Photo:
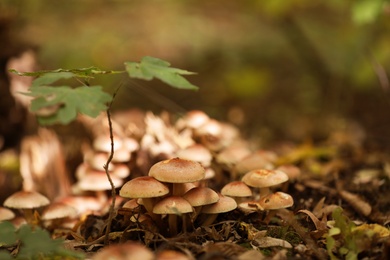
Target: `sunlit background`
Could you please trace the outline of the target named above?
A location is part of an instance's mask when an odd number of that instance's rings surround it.
[[[124,61],[138,61],[144,56],[154,56],[171,62],[172,66],[198,72],[193,76],[188,76],[189,80],[201,88],[198,92],[172,89],[157,81],[146,82],[111,76],[96,79],[96,84],[102,84],[111,94],[118,85],[122,86],[114,104],[115,108],[137,107],[155,111],[166,110],[175,113],[193,109],[201,109],[217,119],[230,121],[239,126],[244,133],[266,141],[285,139],[300,142],[309,139],[318,140],[325,139],[333,129],[356,129],[357,125],[365,130],[367,138],[372,145],[386,145],[390,140],[388,136],[390,125],[388,112],[390,107],[388,74],[390,70],[390,5],[380,0],[339,1],[335,0],[321,1],[302,0],[244,1],[217,0],[213,1],[161,1],[156,0],[142,1],[109,0],[59,1],[38,0],[32,1],[13,0],[0,2],[1,16],[10,18],[13,32],[20,40],[37,50],[39,69],[76,68],[94,66],[104,69],[122,69]]]

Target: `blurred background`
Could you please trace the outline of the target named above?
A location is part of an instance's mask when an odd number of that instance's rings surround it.
[[[38,69],[77,68],[95,66],[104,69],[123,69],[124,61],[138,61],[144,56],[152,56],[170,61],[173,66],[198,73],[186,78],[201,89],[196,92],[173,89],[156,80],[148,82],[132,80],[116,76],[98,77],[94,83],[103,85],[108,92],[112,93],[118,85],[123,85],[114,104],[115,109],[136,107],[157,112],[164,110],[175,113],[180,113],[193,109],[201,109],[216,119],[229,121],[239,126],[243,133],[258,139],[264,144],[282,140],[302,142],[308,139],[319,141],[326,139],[337,128],[366,136],[367,145],[384,148],[389,147],[390,117],[388,113],[390,107],[388,74],[390,67],[390,4],[383,0],[339,0],[316,1],[307,0],[239,1],[225,0],[203,1],[157,0],[141,1],[109,0],[57,1],[39,0],[1,0],[0,7],[2,63],[11,56],[17,56],[30,47],[36,53]]]

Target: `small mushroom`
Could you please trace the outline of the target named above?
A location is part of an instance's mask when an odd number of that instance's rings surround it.
[[[119,193],[120,196],[126,198],[142,198],[143,204],[146,210],[152,218],[152,219],[158,222],[161,220],[153,213],[153,208],[155,204],[155,198],[161,197],[169,193],[168,187],[154,178],[150,176],[140,176],[142,177],[137,177],[125,183],[120,190]]]
[[[184,183],[194,182],[202,180],[205,176],[205,170],[200,163],[189,160],[186,160],[178,158],[171,158],[173,159],[164,160],[157,163],[152,166],[149,171],[149,175],[162,182],[172,183],[172,196],[182,196],[185,192],[185,188],[183,184]]]
[[[191,217],[192,222],[195,222],[194,221],[200,212],[202,207],[203,206],[215,203],[219,200],[219,196],[218,193],[211,189],[207,187],[196,187],[184,193],[183,198],[185,199],[190,203],[193,208],[194,206],[194,212]]]
[[[278,170],[260,169],[256,169],[258,170],[254,170],[250,171],[243,176],[242,181],[249,186],[257,188],[261,189],[260,190],[260,198],[264,197],[270,193],[270,187],[275,186],[284,182],[288,181],[288,176],[282,171]]]
[[[234,181],[225,185],[221,190],[221,194],[227,196],[234,198],[236,200],[237,204],[241,202],[243,198],[252,196],[252,191],[244,182],[240,181]]]
[[[105,260],[109,259],[122,260],[154,260],[155,257],[152,251],[141,244],[134,242],[125,242],[127,243],[109,245],[109,246],[105,247],[96,253],[91,259],[94,260]]]
[[[211,204],[202,207],[201,213],[207,214],[206,218],[202,221],[201,226],[206,226],[210,225],[214,222],[217,217],[219,213],[223,213],[231,211],[237,208],[237,204],[235,200],[233,198],[225,196],[219,193],[218,192],[219,198],[218,202]]]
[[[14,212],[6,208],[2,207],[0,207],[0,222],[8,220],[11,220],[15,218],[15,216]]]
[[[47,226],[49,226],[55,228],[60,226],[62,222],[63,221],[67,219],[71,219],[77,216],[77,210],[73,207],[69,205],[64,203],[57,202],[48,206],[42,213],[41,218],[43,221],[47,222]]]
[[[49,199],[43,195],[37,192],[31,191],[18,191],[7,198],[4,202],[3,206],[10,208],[18,209],[22,211],[27,222],[34,225],[36,220],[34,216],[34,209],[40,208],[46,206],[50,203]]]
[[[153,213],[162,215],[167,213],[168,217],[169,232],[171,236],[175,236],[178,232],[177,227],[178,229],[177,222],[177,215],[181,215],[184,217],[186,213],[190,213],[193,212],[193,208],[189,202],[183,198],[179,196],[171,196],[163,199],[156,204],[153,209]],[[186,221],[183,218],[183,227]]]

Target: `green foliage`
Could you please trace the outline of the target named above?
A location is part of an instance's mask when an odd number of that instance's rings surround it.
[[[59,86],[55,87],[45,86],[30,87],[30,93],[24,93],[27,95],[34,97],[31,104],[31,112],[42,112],[44,108],[54,107],[52,115],[49,110],[44,116],[39,116],[38,119],[40,124],[47,125],[58,123],[67,124],[76,118],[78,112],[93,117],[98,116],[100,112],[107,108],[106,103],[111,100],[111,96],[102,91],[102,86],[83,86],[72,89],[68,86]]]
[[[12,256],[8,251],[0,251],[0,259],[48,259],[52,259],[55,257],[66,257],[69,259],[82,259],[83,255],[76,252],[64,249],[62,245],[64,240],[58,239],[52,239],[47,231],[37,227],[32,227],[29,225],[24,225],[17,229],[8,221],[0,223],[0,247],[13,246],[17,246],[18,248],[16,256]]]
[[[125,62],[126,69],[130,77],[142,79],[146,80],[150,80],[154,78],[157,78],[169,85],[176,88],[185,89],[197,90],[199,88],[189,82],[183,77],[180,75],[191,75],[195,73],[184,70],[170,67],[170,63],[160,59],[152,57],[147,56],[142,59],[140,63],[132,62]]]
[[[326,244],[328,253],[331,259],[332,260],[340,259],[335,255],[335,252],[343,259],[353,260],[358,259],[358,254],[364,251],[370,244],[376,232],[368,229],[358,229],[354,223],[343,214],[343,209],[339,207],[334,210],[332,214],[334,221],[334,225],[328,232],[326,239],[327,244]]]
[[[354,3],[352,7],[352,17],[353,21],[357,24],[366,24],[374,22],[376,19],[380,14],[385,3],[385,0],[359,0]]]
[[[96,117],[103,111],[107,109],[107,104],[113,99],[110,95],[102,90],[101,85],[89,86],[89,82],[97,75],[108,74],[117,74],[126,72],[124,71],[115,71],[111,70],[107,71],[94,67],[89,68],[48,70],[32,72],[20,72],[12,69],[9,71],[21,76],[29,76],[36,77],[31,86],[28,93],[21,93],[33,97],[31,104],[31,111],[36,114],[40,124],[45,125],[50,125],[58,123],[67,124],[76,119],[78,112],[92,117]],[[197,90],[198,87],[188,82],[182,75],[190,75],[195,73],[175,68],[171,68],[169,63],[163,60],[151,57],[144,57],[140,63],[130,62],[125,62],[126,71],[130,77],[148,80],[156,78],[175,88]],[[84,85],[74,88],[66,85],[62,86],[48,86],[60,80],[76,79]]]

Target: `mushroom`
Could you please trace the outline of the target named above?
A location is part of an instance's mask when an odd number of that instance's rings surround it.
[[[208,205],[214,203],[216,203],[219,199],[218,193],[211,189],[206,187],[196,187],[184,193],[183,198],[185,199],[190,203],[193,208],[194,206],[194,212],[192,216],[191,217],[192,222],[195,222],[194,221],[200,212],[202,206]]]
[[[293,206],[294,202],[292,196],[286,193],[282,192],[274,192],[276,193],[269,194],[266,196],[260,199],[259,203],[261,204],[265,211],[266,210],[272,210],[290,207]]]
[[[294,202],[292,196],[286,193],[282,192],[275,192],[277,193],[270,194],[260,199],[259,203],[263,208],[265,210],[270,210],[271,212],[269,213],[264,221],[267,223],[269,222],[271,218],[275,215],[276,211],[275,210],[281,209],[293,206]]]
[[[97,252],[91,259],[94,260],[105,260],[109,259],[122,260],[154,260],[155,257],[152,251],[141,244],[134,242],[128,242],[121,244],[116,244],[110,245]]]
[[[14,212],[6,208],[2,207],[0,207],[0,222],[8,220],[11,220],[15,218],[15,216]]]
[[[195,182],[201,180],[205,177],[205,169],[201,165],[201,164],[190,160],[186,160],[178,158],[174,158],[172,159],[164,160],[157,163],[152,166],[149,171],[149,176],[151,176],[162,182],[172,183],[172,196],[182,196],[185,192],[185,188],[183,183]]]
[[[206,226],[210,225],[214,222],[217,217],[219,213],[223,213],[231,211],[237,208],[237,204],[235,200],[233,198],[226,196],[223,195],[219,193],[218,192],[219,198],[218,202],[211,204],[202,207],[201,213],[203,213],[207,214],[206,218],[202,221],[201,226]]]
[[[181,252],[175,250],[169,249],[164,249],[166,250],[159,251],[156,256],[156,260],[192,260],[193,258],[188,256],[185,254]]]
[[[160,221],[158,217],[153,213],[153,209],[155,202],[155,198],[163,196],[169,193],[168,187],[154,178],[150,176],[144,176],[140,177],[137,177],[125,183],[120,190],[119,193],[120,196],[126,198],[142,198],[143,204],[146,210],[152,218],[154,220],[158,222]]]
[[[176,156],[182,159],[190,160],[198,162],[204,167],[209,167],[211,163],[212,159],[212,155],[210,151],[207,148],[200,144],[194,144],[190,146],[176,151]]]
[[[243,176],[242,181],[249,186],[257,188],[261,189],[260,190],[260,198],[270,193],[270,187],[273,186],[280,184],[284,182],[288,181],[288,176],[282,171],[278,170],[260,169],[256,169],[258,170],[254,170],[250,171]]]
[[[4,202],[3,206],[10,208],[18,209],[22,211],[27,222],[34,225],[36,220],[34,216],[34,209],[46,206],[50,203],[49,199],[43,195],[37,192],[33,191],[18,191],[7,198]]]
[[[60,226],[62,221],[68,218],[69,219],[74,218],[77,214],[77,210],[73,207],[67,204],[59,202],[57,202],[48,206],[42,213],[41,218],[42,220],[48,222],[52,222],[47,226],[56,227]]]
[[[193,212],[193,209],[191,205],[188,201],[183,198],[179,196],[171,196],[163,199],[156,204],[153,209],[153,213],[163,215],[161,214],[166,214],[168,215],[168,219],[169,231],[170,235],[173,236],[177,235],[178,231],[177,230],[177,215],[181,215],[185,216],[184,214]],[[183,227],[185,227],[185,219],[183,219]]]
[[[257,169],[273,169],[274,167],[274,162],[276,161],[277,157],[277,156],[274,152],[266,150],[258,150],[254,152],[243,158],[235,165],[234,170],[239,176],[241,176],[249,171]]]
[[[112,188],[110,183],[105,172],[101,171],[96,171],[92,170],[86,172],[84,176],[76,183],[74,187],[76,190],[79,189],[82,191],[91,191],[95,192],[98,199],[102,204],[106,203],[107,199],[106,191]],[[119,178],[112,174],[110,176],[114,186],[119,187],[123,185],[123,180]]]
[[[252,196],[252,191],[244,182],[240,181],[234,181],[225,185],[221,190],[221,194],[227,196],[234,198],[236,200],[237,204],[241,202],[243,198]]]

